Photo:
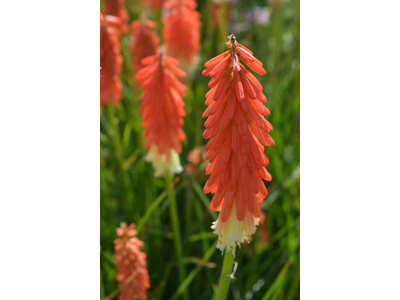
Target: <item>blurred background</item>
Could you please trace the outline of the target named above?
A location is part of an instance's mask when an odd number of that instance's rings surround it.
[[[207,178],[204,172],[206,165],[204,147],[207,141],[202,138],[205,120],[201,117],[206,107],[204,103],[210,78],[202,76],[201,72],[206,61],[228,49],[225,44],[227,33],[234,33],[238,42],[251,49],[267,71],[265,77],[254,74],[263,86],[268,100],[266,105],[272,113],[268,118],[274,129],[271,133],[276,145],[265,149],[270,162],[267,168],[272,175],[272,181],[266,184],[270,195],[263,201],[260,225],[250,244],[243,245],[237,252],[236,260],[238,264],[236,280],[232,281],[228,299],[300,299],[300,262],[299,258],[300,242],[300,58],[300,0],[290,0],[198,1],[198,10],[201,14],[201,49],[198,64],[184,82],[187,86],[187,95],[184,99],[187,113],[183,130],[186,136],[180,158],[185,170],[175,178],[173,189],[177,199],[187,280],[183,283],[178,280],[173,234],[168,211],[168,188],[164,178],[155,178],[152,166],[143,159],[147,152],[143,146],[141,119],[139,112],[141,91],[135,89],[129,49],[130,41],[129,33],[121,37],[121,51],[124,61],[121,77],[123,88],[123,97],[117,109],[100,109],[100,145],[101,157],[100,166],[101,202],[100,229],[101,259],[101,297],[109,299],[118,298],[113,242],[117,238],[115,230],[121,222],[137,224],[138,236],[144,243],[143,250],[146,254],[151,286],[147,294],[149,299],[179,299],[179,289],[188,291],[190,299],[211,299],[221,271],[223,257],[214,245],[217,239],[210,227],[218,216],[207,209],[212,195],[205,195],[202,190]],[[129,23],[139,18],[143,8],[137,0],[126,0],[125,5],[129,15]],[[146,16],[159,24],[158,32],[161,39],[160,15],[149,10]]]

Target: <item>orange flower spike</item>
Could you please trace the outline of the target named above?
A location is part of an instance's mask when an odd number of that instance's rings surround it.
[[[260,204],[268,194],[262,179],[270,181],[271,177],[265,167],[269,162],[264,152],[264,147],[274,145],[274,141],[269,134],[272,129],[271,124],[263,117],[270,112],[262,103],[266,101],[261,85],[253,75],[240,63],[239,59],[251,69],[261,75],[266,74],[261,62],[253,56],[251,51],[237,42],[234,35],[230,35],[227,45],[231,49],[206,62],[203,75],[213,77],[209,83],[210,90],[206,96],[206,103],[208,107],[202,117],[209,117],[205,123],[206,129],[203,134],[203,138],[210,139],[207,144],[207,158],[210,163],[206,170],[206,174],[211,174],[204,188],[204,192],[214,194],[210,207],[210,211],[220,211],[220,215],[217,221],[213,223],[212,229],[219,235],[218,247],[222,252],[226,249],[234,252],[235,246],[245,242],[250,242],[258,224],[261,213]]]
[[[163,34],[166,54],[179,60],[181,64],[187,70],[197,57],[200,49],[200,32],[199,30],[201,26],[200,17],[200,13],[196,9],[197,5],[195,0],[169,0],[164,3],[164,9],[169,12],[164,17],[164,25]]]
[[[127,24],[129,16],[127,11],[125,7],[125,0],[105,0],[104,3],[104,13],[107,15],[115,16],[119,18],[120,18],[121,22],[119,26],[119,28],[122,34],[124,34],[128,32],[128,28]]]
[[[116,229],[118,238],[114,242],[115,259],[117,267],[116,279],[119,283],[120,290],[121,289],[118,300],[139,299],[147,299],[146,291],[150,288],[149,274],[148,273],[145,253],[141,252],[144,243],[138,239],[134,224],[127,226],[125,223],[121,223],[120,227]]]
[[[142,125],[144,129],[145,147],[148,151],[145,159],[153,164],[155,171],[155,176],[165,176],[167,170],[172,174],[180,173],[183,169],[180,163],[179,154],[181,151],[181,142],[185,139],[185,135],[182,130],[183,122],[183,118],[185,115],[183,97],[185,96],[186,86],[175,77],[185,77],[185,73],[176,66],[180,63],[175,59],[165,55],[158,51],[155,55],[147,57],[141,61],[144,66],[140,71],[136,73],[136,79],[142,84],[143,92],[141,97],[142,101],[141,109],[142,117]]]
[[[109,101],[113,101],[115,107],[117,107],[122,95],[121,94],[122,86],[120,80],[120,74],[122,67],[123,59],[120,52],[120,45],[119,38],[120,34],[118,29],[121,23],[119,18],[112,16],[106,16],[100,26],[100,65],[101,69],[100,86],[100,105],[102,106],[106,105]]]
[[[159,38],[154,30],[157,26],[156,23],[150,20],[142,18],[131,23],[131,36],[133,41],[130,48],[131,52],[132,62],[132,67],[135,75],[144,65],[140,62],[144,58],[153,55],[157,52],[157,48],[159,43]]]

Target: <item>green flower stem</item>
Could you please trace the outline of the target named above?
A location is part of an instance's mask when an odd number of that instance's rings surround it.
[[[122,180],[128,196],[128,204],[133,198],[133,194],[130,187],[129,182],[129,178],[126,170],[124,166],[124,160],[122,150],[122,145],[119,131],[117,123],[115,119],[113,104],[111,100],[107,107],[107,116],[112,129],[111,133],[116,155],[120,171],[122,174]]]
[[[170,219],[172,225],[174,236],[174,240],[177,258],[178,266],[179,280],[181,284],[186,278],[185,269],[183,262],[183,252],[180,227],[178,215],[177,204],[174,190],[172,187],[168,192],[169,203]],[[165,177],[167,185],[169,187],[172,183],[172,178],[168,170]],[[185,299],[189,299],[187,290],[183,295]]]
[[[224,259],[221,273],[218,285],[216,300],[226,300],[228,295],[229,287],[231,280],[231,279],[228,275],[232,274],[232,269],[234,261],[234,256],[233,258],[232,252],[225,251]]]

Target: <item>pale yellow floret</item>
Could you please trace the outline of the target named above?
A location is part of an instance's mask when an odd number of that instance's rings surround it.
[[[217,246],[223,253],[226,248],[228,251],[232,251],[233,256],[235,256],[235,249],[237,244],[240,248],[241,243],[245,242],[250,243],[259,223],[259,218],[255,218],[251,213],[246,210],[245,217],[243,221],[238,221],[236,215],[236,207],[235,203],[234,203],[227,221],[223,223],[218,217],[218,220],[214,222],[211,228],[214,229],[214,233],[219,235],[219,240]]]
[[[174,149],[170,149],[170,153],[169,158],[164,154],[160,154],[156,145],[152,145],[144,159],[152,164],[155,171],[155,176],[160,177],[165,176],[167,171],[168,170],[172,176],[179,173],[183,171],[183,168],[180,163],[180,159],[178,153]]]

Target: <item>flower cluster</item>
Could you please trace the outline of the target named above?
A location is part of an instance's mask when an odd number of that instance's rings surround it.
[[[105,0],[104,3],[104,13],[107,15],[118,17],[121,21],[119,25],[119,29],[123,34],[127,32],[128,30],[127,21],[128,23],[128,13],[125,7],[125,0]]]
[[[200,18],[200,13],[196,9],[197,5],[194,0],[169,0],[164,3],[164,9],[168,12],[164,17],[164,24],[163,35],[165,46],[166,54],[178,59],[185,70],[187,70],[197,57],[200,49],[200,34],[199,29],[201,25]]]
[[[205,172],[211,175],[204,188],[204,192],[214,194],[210,207],[210,211],[220,211],[220,216],[212,227],[219,236],[218,248],[223,252],[225,248],[234,252],[235,247],[246,241],[250,242],[259,222],[260,213],[260,205],[268,193],[263,180],[271,181],[271,176],[265,167],[270,162],[264,152],[264,147],[274,145],[274,141],[269,134],[272,129],[271,125],[263,116],[271,114],[263,104],[267,100],[262,91],[262,86],[257,80],[243,65],[240,60],[255,72],[261,75],[267,74],[261,62],[253,56],[253,52],[237,42],[232,34],[227,46],[231,49],[208,61],[202,75],[213,77],[208,85],[210,89],[206,96],[206,103],[208,107],[202,117],[209,117],[205,123],[206,129],[203,134],[203,138],[210,139],[206,147],[208,151],[207,156],[210,163]]]
[[[155,170],[155,176],[164,176],[167,171],[173,174],[180,173],[183,169],[180,163],[179,154],[182,148],[181,143],[186,137],[182,130],[183,122],[183,118],[185,115],[183,97],[186,91],[186,86],[179,81],[176,77],[185,77],[185,73],[176,66],[180,63],[175,59],[166,55],[159,51],[154,55],[146,58],[142,60],[142,64],[146,65],[136,74],[135,78],[141,82],[143,89],[141,110],[142,116],[142,125],[144,129],[145,144],[145,148],[149,150],[146,156],[146,160],[152,163]]]
[[[118,238],[114,242],[115,257],[117,268],[116,278],[119,282],[119,286],[121,291],[119,295],[119,300],[138,299],[147,299],[146,291],[150,288],[149,274],[148,273],[146,259],[146,254],[142,252],[143,242],[138,239],[134,224],[128,226],[124,223],[121,223],[120,227],[116,229]]]
[[[154,30],[157,26],[155,22],[144,18],[142,18],[131,23],[131,31],[132,43],[130,48],[131,52],[132,62],[132,67],[135,75],[143,66],[141,62],[142,59],[155,54],[157,50],[159,42],[159,38]]]
[[[123,59],[120,53],[120,45],[119,40],[120,36],[119,27],[121,23],[119,18],[114,16],[106,16],[100,26],[100,65],[101,69],[100,86],[100,105],[104,106],[112,100],[116,108],[121,98],[121,92],[122,86],[120,80],[120,73],[122,69]],[[102,22],[102,16],[100,18]]]

